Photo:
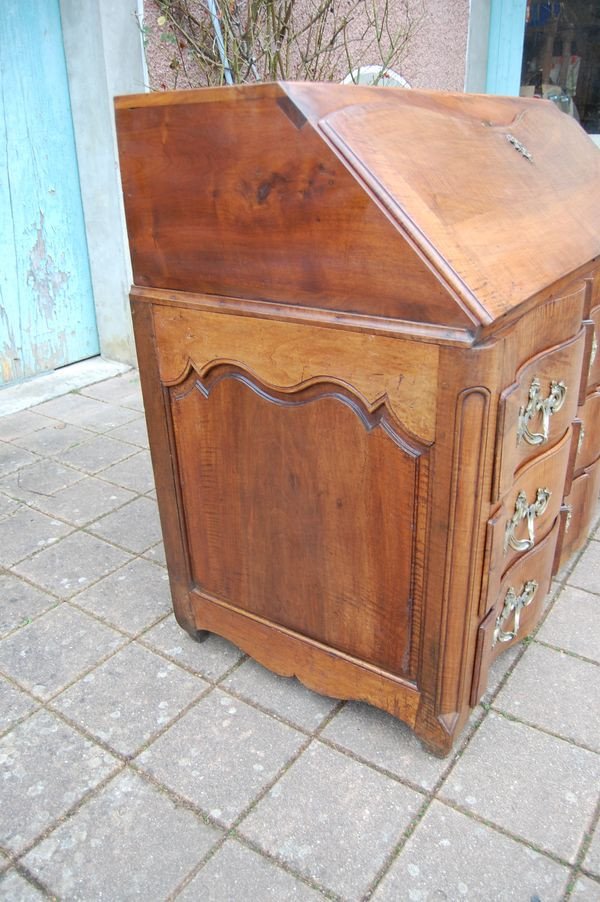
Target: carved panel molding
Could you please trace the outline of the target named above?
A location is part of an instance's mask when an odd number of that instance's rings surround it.
[[[185,511],[190,574],[195,589],[236,608],[315,637],[348,655],[381,664],[392,673],[407,679],[416,678],[424,565],[429,448],[408,436],[383,399],[369,408],[356,392],[331,380],[311,380],[292,391],[267,386],[244,369],[219,362],[202,375],[192,371],[182,383],[169,389],[176,458]],[[361,618],[361,631],[356,630],[356,617]]]

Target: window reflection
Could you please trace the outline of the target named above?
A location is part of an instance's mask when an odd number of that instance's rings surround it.
[[[549,2],[528,2],[527,7],[521,86],[521,96],[540,96],[551,100],[563,111],[579,120],[586,131],[593,134],[600,134],[600,0],[549,0]]]

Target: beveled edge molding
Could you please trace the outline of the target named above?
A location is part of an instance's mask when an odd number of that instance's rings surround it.
[[[434,273],[446,290],[449,296],[473,325],[473,332],[477,331],[481,325],[490,325],[493,321],[487,310],[478,298],[403,207],[376,176],[366,166],[355,153],[336,128],[334,120],[337,114],[345,112],[345,108],[333,112],[319,121],[318,126],[320,132],[327,140],[328,145],[336,154],[354,173],[369,193],[370,197],[385,211],[412,249],[419,257],[430,271]]]
[[[168,386],[172,401],[182,400],[196,389],[208,400],[213,389],[225,379],[233,379],[241,383],[268,402],[290,407],[303,405],[326,398],[334,398],[349,407],[358,417],[367,431],[371,431],[378,426],[403,450],[411,456],[418,457],[428,452],[434,443],[426,441],[415,435],[399,420],[390,404],[386,393],[369,402],[354,386],[330,376],[315,376],[291,386],[277,386],[269,384],[247,367],[237,361],[218,359],[210,361],[203,367],[198,368],[190,358],[186,370],[176,384]]]
[[[585,280],[592,275],[597,257],[581,266],[576,270],[559,279],[550,286],[542,289],[529,297],[487,325],[482,327],[475,342],[475,346],[502,338],[505,332],[516,326],[523,316],[550,303],[554,303],[582,294],[582,315],[579,320],[585,319],[585,312],[588,295]]]
[[[475,339],[473,331],[387,317],[343,311],[335,311],[298,305],[282,304],[265,300],[146,287],[133,284],[130,290],[130,300],[169,306],[176,304],[182,307],[230,315],[245,316],[331,328],[371,333],[417,341],[453,346],[470,347]]]
[[[425,540],[428,513],[423,501],[429,494],[431,459],[431,446],[409,433],[398,420],[388,405],[386,397],[379,398],[370,404],[352,387],[328,377],[318,377],[308,380],[297,387],[281,389],[267,385],[244,368],[222,361],[212,361],[201,377],[191,365],[186,378],[178,385],[164,389],[170,396],[169,410],[172,417],[173,404],[186,398],[196,390],[208,401],[213,390],[226,379],[234,379],[266,401],[286,407],[301,406],[324,399],[334,399],[348,407],[357,416],[365,431],[370,432],[379,427],[396,447],[411,460],[415,469],[414,492],[414,507],[417,526],[413,532],[411,555],[413,563],[411,574],[412,615],[406,640],[409,658],[407,671],[404,678],[417,680],[423,627],[423,594],[422,573],[424,569],[423,557],[426,553]],[[185,532],[185,556],[189,579],[189,589],[199,589],[192,577],[191,554],[187,532]],[[172,454],[175,470],[179,472],[178,450],[174,442]],[[210,597],[221,605],[228,605],[215,596]],[[396,679],[404,679],[396,674],[390,674]],[[336,654],[346,654],[334,649]]]
[[[481,473],[485,465],[485,454],[489,436],[489,414],[492,397],[490,390],[483,386],[474,386],[461,391],[457,396],[450,500],[449,529],[446,551],[443,606],[440,620],[439,647],[443,649],[437,673],[435,707],[438,721],[452,734],[456,728],[458,713],[464,709],[463,696],[470,691],[468,664],[469,658],[467,643],[474,641],[474,635],[468,624],[478,613],[478,603],[481,587],[481,576],[477,576],[477,561],[483,557],[476,553],[478,543],[485,540],[486,523],[482,519],[481,509],[485,501]],[[456,537],[471,529],[473,536],[469,553],[468,567],[460,570],[454,567]],[[449,660],[448,648],[460,647],[459,659]],[[454,670],[457,676],[451,681],[444,676],[447,668]],[[453,639],[453,634],[464,637],[462,644]],[[464,455],[465,443],[470,445],[470,455]],[[465,471],[464,460],[472,463]],[[462,491],[460,486],[469,486],[469,491]]]

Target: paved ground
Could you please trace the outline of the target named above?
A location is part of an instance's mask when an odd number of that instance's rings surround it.
[[[0,898],[13,901],[50,896],[67,900],[253,900],[501,900],[600,900],[600,641],[600,529],[568,571],[560,574],[545,620],[534,640],[508,652],[496,665],[485,704],[476,710],[455,756],[442,762],[427,755],[403,725],[365,705],[335,702],[266,672],[217,636],[198,646],[177,627],[171,613],[137,376],[133,371],[0,419],[0,833]]]

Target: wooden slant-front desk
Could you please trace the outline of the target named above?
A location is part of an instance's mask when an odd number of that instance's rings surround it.
[[[296,82],[118,98],[116,105],[123,186],[134,273],[133,318],[176,618],[189,633],[215,632],[231,640],[267,667],[333,697],[365,700],[404,720],[434,753],[445,754],[484,690],[491,660],[535,627],[553,572],[585,539],[600,488],[600,153],[576,123],[548,102]]]

